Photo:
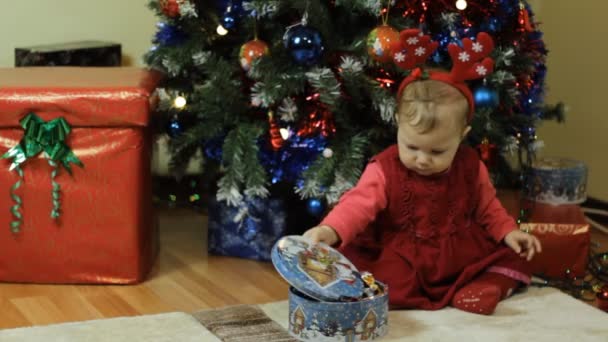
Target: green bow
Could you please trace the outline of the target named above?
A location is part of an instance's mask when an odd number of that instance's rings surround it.
[[[2,158],[9,159],[13,159],[10,169],[11,171],[30,158],[34,157],[44,150],[49,159],[61,163],[71,175],[71,162],[83,168],[82,163],[64,142],[71,130],[70,126],[64,118],[57,118],[46,122],[35,114],[31,112],[19,122],[25,131],[24,135],[20,142],[3,155]]]
[[[30,113],[19,122],[25,131],[20,142],[3,155],[1,158],[6,159],[13,159],[9,170],[16,170],[20,178],[11,189],[11,196],[16,204],[10,209],[17,220],[11,222],[12,231],[16,233],[20,231],[21,220],[22,216],[19,211],[21,200],[15,192],[20,186],[23,175],[20,165],[29,159],[38,155],[39,153],[44,152],[49,163],[53,168],[51,175],[53,190],[52,196],[53,200],[53,209],[50,217],[57,219],[59,215],[60,206],[59,197],[60,186],[54,180],[58,171],[58,163],[61,163],[67,171],[71,174],[71,163],[84,167],[82,163],[65,143],[65,140],[71,131],[71,128],[64,118],[57,118],[46,122],[34,113]]]

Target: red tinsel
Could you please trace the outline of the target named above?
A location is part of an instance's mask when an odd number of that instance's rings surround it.
[[[391,89],[396,82],[395,78],[390,72],[383,68],[380,68],[375,70],[371,70],[368,74],[378,82],[381,88],[390,89]]]
[[[523,32],[533,32],[534,30],[533,26],[529,17],[529,15],[528,11],[523,3],[521,3],[518,18],[518,22],[520,26],[519,30]]]
[[[268,116],[269,126],[269,131],[270,141],[272,148],[276,151],[280,149],[283,145],[285,141],[281,135],[279,126],[276,121],[272,112],[269,112]]]
[[[325,137],[333,135],[336,131],[332,113],[324,104],[316,102],[318,103],[311,103],[310,106],[309,113],[302,123],[300,128],[297,133],[299,137],[306,137],[321,134]],[[309,101],[318,99],[319,95],[318,93],[307,98]]]

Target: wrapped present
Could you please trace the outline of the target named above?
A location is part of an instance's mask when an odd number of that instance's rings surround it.
[[[159,74],[136,68],[105,68],[37,67],[0,69],[0,156],[0,207],[5,212],[0,217],[0,281],[47,283],[106,283],[123,284],[141,282],[150,270],[158,251],[158,234],[152,208],[150,164],[152,139],[149,127],[151,104],[150,97],[159,79]]]
[[[121,45],[116,43],[100,41],[78,41],[58,44],[53,44],[15,48],[15,67],[34,66],[90,66],[94,67],[111,66],[120,66],[122,57],[121,50]]]
[[[289,311],[288,324],[290,334],[301,341],[363,341],[379,339],[388,333],[388,286],[374,280],[373,275],[366,272],[359,272],[353,264],[336,250],[323,243],[313,244],[303,236],[286,236],[277,242],[272,251],[272,262],[279,273],[291,286],[289,292]]]
[[[542,253],[535,255],[530,264],[531,269],[533,274],[543,277],[563,279],[578,277],[584,277],[587,268],[590,244],[590,234],[589,225],[585,224],[564,224],[542,223],[521,223],[520,229],[537,237],[540,241],[542,245]]]
[[[535,161],[532,166],[527,172],[527,183],[524,189],[528,198],[537,202],[555,205],[572,204],[580,204],[586,200],[587,173],[587,168],[583,162],[573,160],[558,158],[551,158],[547,157]]]
[[[284,200],[277,198],[252,198],[245,200],[242,206],[231,206],[224,202],[213,199],[209,202],[208,229],[208,251],[213,254],[265,261],[269,261],[272,247],[281,236],[285,235],[287,214]]]

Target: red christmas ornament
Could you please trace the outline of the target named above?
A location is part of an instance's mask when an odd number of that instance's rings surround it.
[[[481,160],[485,163],[487,167],[491,167],[495,165],[496,159],[497,148],[495,144],[490,143],[488,138],[484,138],[478,148],[480,155]]]
[[[240,63],[242,67],[245,71],[249,70],[253,61],[265,55],[269,55],[269,50],[268,46],[265,42],[258,39],[255,39],[242,45],[239,53],[239,57]]]
[[[180,3],[184,0],[160,0],[159,3],[162,11],[167,17],[174,18],[180,15]]]
[[[381,25],[371,31],[367,38],[368,54],[375,60],[382,63],[390,62],[397,47],[398,49],[400,37],[399,32],[395,29],[387,25]]]
[[[269,129],[270,142],[273,149],[273,150],[277,151],[278,150],[283,146],[285,141],[281,135],[279,126],[274,118],[274,115],[270,111],[268,115],[269,124],[270,128]]]
[[[533,32],[534,30],[533,26],[529,17],[529,13],[525,6],[521,1],[520,3],[520,8],[518,18],[518,22],[520,26],[520,31],[525,32]]]

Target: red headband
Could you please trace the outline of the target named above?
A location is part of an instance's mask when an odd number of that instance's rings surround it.
[[[431,41],[430,36],[424,34],[418,29],[407,29],[400,32],[400,45],[393,57],[394,63],[400,68],[413,71],[400,83],[397,95],[398,100],[407,86],[416,80],[430,79],[446,83],[458,89],[465,97],[469,104],[468,122],[471,122],[475,109],[473,95],[465,81],[483,78],[493,72],[494,62],[489,56],[495,46],[491,36],[484,32],[480,32],[474,42],[467,38],[462,39],[462,47],[452,43],[448,47],[448,52],[453,62],[451,72],[431,71],[424,71],[418,66],[423,64],[427,59],[438,47],[438,43]]]

